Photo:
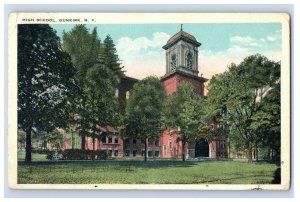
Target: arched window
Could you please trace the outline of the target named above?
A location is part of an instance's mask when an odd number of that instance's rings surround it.
[[[193,57],[191,53],[189,52],[186,57],[187,67],[187,68],[192,69],[193,63]]]
[[[177,65],[177,58],[175,54],[174,53],[171,57],[171,65],[172,69],[175,69]]]

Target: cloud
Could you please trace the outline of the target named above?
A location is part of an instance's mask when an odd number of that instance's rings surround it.
[[[232,45],[229,49],[228,47],[228,52],[231,53],[239,54],[242,53],[248,53],[249,51],[249,49],[247,48],[241,47],[243,46],[236,45]]]
[[[163,76],[165,72],[165,57],[164,59],[165,54],[162,48],[170,37],[171,36],[163,32],[156,32],[152,34],[152,38],[142,37],[135,38],[125,37],[120,38],[117,42],[116,47],[121,61],[125,71],[128,76],[137,77],[135,78],[141,79],[149,75]]]
[[[249,36],[243,36],[237,35],[229,37],[230,44],[228,48],[223,51],[215,51],[199,48],[199,75],[203,73],[203,77],[210,79],[215,74],[224,72],[229,64],[234,63],[238,64],[246,57],[258,53],[264,55],[270,59],[276,61],[281,60],[281,31],[277,30],[261,38],[256,38]],[[140,79],[142,79],[149,75],[162,76],[165,74],[165,52],[162,48],[170,37],[169,35],[163,32],[154,32],[151,37],[142,36],[137,38],[123,37],[118,40],[116,45],[118,53],[127,75]]]
[[[171,36],[163,32],[156,32],[152,34],[152,38],[150,39],[149,39],[146,37],[141,37],[133,39],[129,37],[123,37],[118,40],[117,43],[116,47],[119,52],[126,52],[124,53],[133,52],[137,52],[143,50],[147,50],[151,48],[161,48],[166,42],[170,37]]]
[[[232,36],[231,38],[230,36],[230,41],[234,43],[247,43],[254,42],[255,40],[255,39],[249,36],[244,36],[246,37],[242,36]]]
[[[267,36],[267,38],[266,39],[271,42],[272,42],[276,41],[276,37],[274,36]]]

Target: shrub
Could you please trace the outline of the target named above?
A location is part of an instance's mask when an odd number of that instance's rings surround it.
[[[47,153],[46,159],[50,160],[54,160],[55,155],[55,151],[47,151],[46,155]]]
[[[62,156],[63,159],[68,160],[81,160],[92,159],[93,155],[93,150],[89,150],[73,149],[67,149],[61,152]],[[95,153],[95,159],[99,159],[103,160],[107,159],[107,152],[104,150],[96,150]]]

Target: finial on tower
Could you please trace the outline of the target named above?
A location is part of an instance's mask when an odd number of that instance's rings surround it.
[[[182,28],[183,24],[181,24],[181,31],[183,31]]]

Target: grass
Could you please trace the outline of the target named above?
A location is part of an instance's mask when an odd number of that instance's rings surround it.
[[[45,161],[47,160],[46,157],[48,155],[44,154],[32,153],[32,160],[35,161],[41,161],[45,160]],[[25,158],[25,151],[18,151],[17,155],[18,161],[23,161]]]
[[[82,161],[70,162],[58,161],[54,162],[48,161],[43,162],[34,162],[30,166],[19,161],[18,170],[18,184],[25,184],[27,183],[32,184],[199,184],[203,183],[208,184],[271,184],[273,179],[276,168],[275,164],[248,164],[244,162],[224,161],[183,162],[179,161],[150,161],[146,162],[140,161]]]

